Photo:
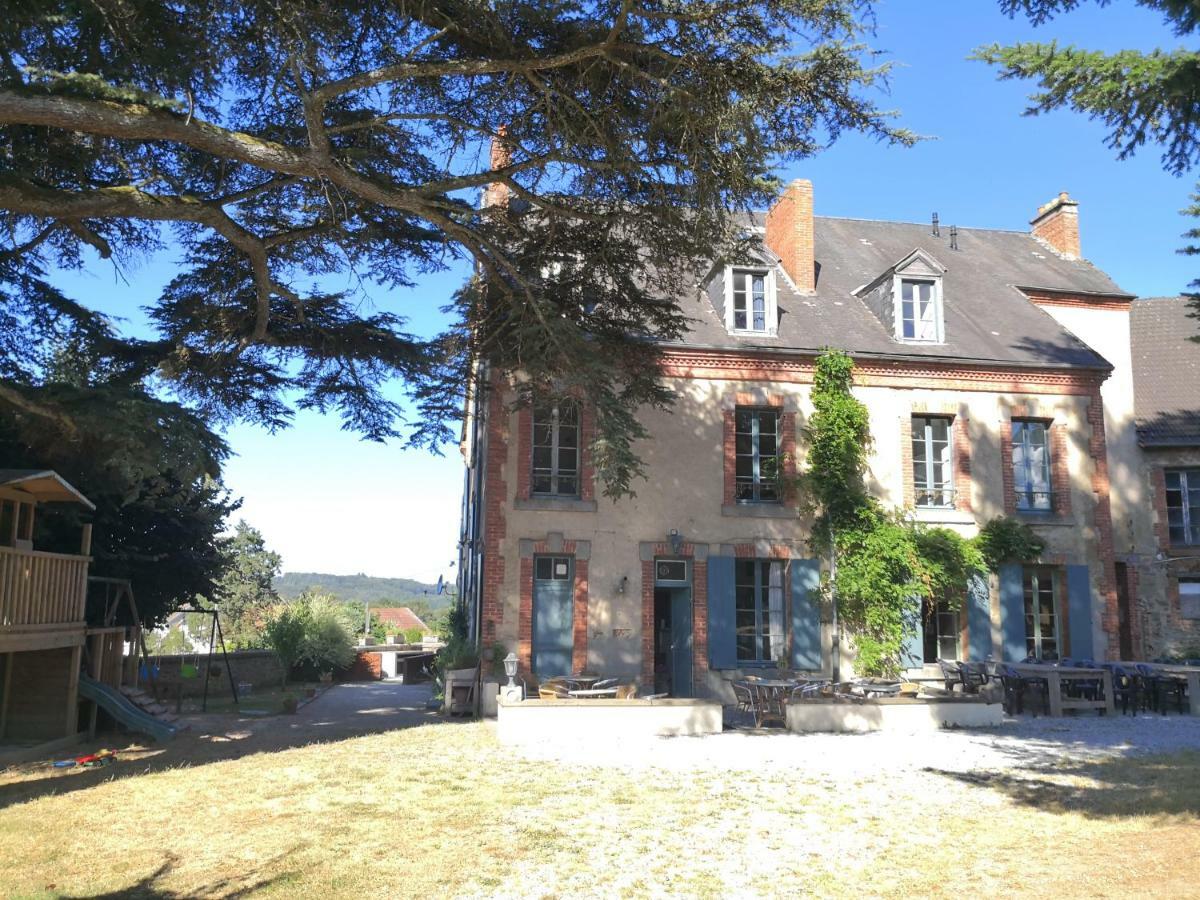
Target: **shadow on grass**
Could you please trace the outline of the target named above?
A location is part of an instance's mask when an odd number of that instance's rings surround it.
[[[222,898],[226,900],[249,896],[281,880],[292,877],[296,873],[284,872],[269,878],[260,877],[257,873],[267,866],[261,866],[250,872],[218,879],[180,891],[167,888],[161,884],[176,867],[179,857],[174,854],[168,854],[166,859],[156,870],[134,882],[108,892],[93,894],[61,894],[73,900],[116,900],[120,898],[145,898],[149,900],[179,900],[179,898],[206,897]]]
[[[88,789],[101,783],[184,767],[191,767],[235,759],[255,754],[276,752],[430,724],[452,725],[472,720],[450,720],[424,706],[429,694],[429,685],[390,685],[382,682],[345,684],[327,692],[294,715],[254,718],[212,715],[207,722],[194,718],[191,731],[182,732],[174,741],[125,756],[118,750],[116,759],[105,767],[89,769],[52,770],[47,762],[16,767],[18,773],[45,771],[45,775],[0,784],[0,809],[51,794],[60,795]],[[82,746],[70,755],[79,756],[85,747],[101,748],[111,736]]]
[[[1139,816],[1183,816],[1200,819],[1200,751],[1185,751],[1168,755],[1124,757],[1092,762],[1062,762],[1003,772],[988,771],[960,772],[929,768],[923,770],[974,787],[998,792],[1020,805],[1052,813],[1074,814],[1099,819]]]

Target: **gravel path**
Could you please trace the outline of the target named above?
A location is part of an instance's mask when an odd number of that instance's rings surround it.
[[[516,750],[529,758],[624,769],[729,770],[802,767],[806,775],[847,777],[937,769],[956,772],[1052,767],[1062,762],[1092,762],[1118,756],[1200,750],[1200,717],[1146,714],[1137,716],[1050,718],[1008,718],[1000,728],[987,730],[948,730],[926,734],[875,733],[859,735],[816,734],[802,735],[774,731],[728,730],[717,736],[631,741],[616,737],[602,745],[569,740]]]

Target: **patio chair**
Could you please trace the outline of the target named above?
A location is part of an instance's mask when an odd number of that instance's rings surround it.
[[[638,685],[635,683],[629,683],[625,684],[619,684],[616,689],[615,699],[621,700],[624,699],[635,699],[638,695]]]
[[[750,689],[747,683],[735,680],[731,682],[736,704],[739,711],[745,713],[752,712],[754,703],[753,697]]]
[[[959,668],[961,682],[965,693],[976,694],[989,682],[990,678],[986,664],[981,662],[977,663],[961,662]]]
[[[965,685],[962,679],[961,668],[961,663],[954,661],[938,658],[937,663],[941,671],[944,682],[944,687],[947,692],[953,692],[955,685]]]
[[[1044,714],[1048,713],[1049,705],[1049,691],[1047,679],[1043,677],[1023,675],[1010,666],[1002,663],[996,665],[996,675],[1000,680],[1004,690],[1004,710],[1010,714],[1023,714],[1026,696],[1031,694],[1038,697]],[[1031,709],[1031,713],[1035,718],[1037,713]]]
[[[548,680],[540,685],[538,693],[539,699],[565,699],[569,698],[569,686],[564,682],[556,680]]]
[[[1132,715],[1136,715],[1139,709],[1139,705],[1146,701],[1140,676],[1133,671],[1117,663],[1106,663],[1103,667],[1109,670],[1113,686],[1114,704],[1120,702],[1123,716],[1132,709]]]
[[[1184,699],[1186,691],[1186,682],[1181,679],[1168,674],[1162,673],[1143,663],[1139,663],[1135,665],[1147,691],[1151,693],[1153,708],[1165,716],[1167,711],[1166,706],[1167,695],[1174,694],[1178,712],[1183,715],[1184,709]]]
[[[830,682],[821,680],[806,680],[792,688],[787,699],[787,703],[800,702],[819,697],[822,693],[830,684]]]
[[[591,685],[593,689],[604,689],[616,687],[620,684],[620,679],[616,678],[606,678],[595,682]]]

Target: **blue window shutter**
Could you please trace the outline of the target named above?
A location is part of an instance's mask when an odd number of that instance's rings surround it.
[[[736,641],[734,616],[735,606],[735,587],[734,558],[727,556],[709,556],[707,565],[708,641],[709,667],[714,670],[736,668]]]
[[[986,573],[976,572],[971,577],[968,584],[967,599],[967,623],[969,647],[966,658],[971,661],[983,661],[992,654],[991,606],[989,581]]]
[[[813,559],[792,559],[790,564],[791,574],[792,618],[792,669],[822,671],[821,625],[820,618],[820,561]]]
[[[1027,654],[1024,618],[1023,585],[1023,570],[1021,564],[1002,564],[999,571],[1001,626],[1004,659],[1010,661],[1019,661],[1024,659]]]
[[[924,623],[921,614],[921,600],[915,599],[905,618],[906,628],[903,644],[900,651],[901,667],[905,669],[921,668],[924,664]]]
[[[1070,565],[1066,567],[1067,581],[1069,632],[1069,651],[1071,656],[1077,659],[1093,659],[1092,620],[1092,596],[1088,565]]]

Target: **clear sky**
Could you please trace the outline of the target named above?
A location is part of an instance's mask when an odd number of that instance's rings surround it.
[[[930,139],[907,151],[848,136],[817,158],[786,167],[780,175],[812,179],[817,214],[925,222],[937,210],[943,225],[1025,229],[1037,206],[1066,189],[1079,203],[1083,254],[1111,274],[1124,289],[1141,295],[1176,294],[1200,271],[1200,263],[1175,254],[1188,222],[1177,213],[1187,202],[1192,182],[1163,174],[1155,147],[1121,163],[1103,144],[1103,128],[1069,112],[1031,118],[1020,117],[1031,85],[997,81],[991,68],[965,58],[982,43],[1053,39],[1095,49],[1174,47],[1179,42],[1155,15],[1125,0],[1103,9],[1090,4],[1038,29],[1002,15],[995,0],[894,0],[877,4],[878,46],[897,64],[884,105],[899,110],[901,123]],[[302,412],[290,429],[273,435],[249,425],[232,428],[225,434],[235,453],[226,468],[226,483],[244,502],[240,515],[263,531],[270,546],[282,554],[285,570],[412,577],[429,580],[452,573],[463,472],[457,446],[447,447],[444,456],[366,442],[341,430],[338,419]],[[66,290],[141,330],[140,307],[152,301],[173,273],[174,255],[166,252],[119,277],[106,262],[57,279]],[[414,291],[379,292],[377,306],[411,317],[410,331],[436,332],[442,318],[437,311],[463,279],[464,268],[422,280]]]

